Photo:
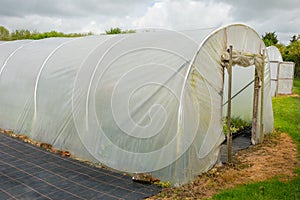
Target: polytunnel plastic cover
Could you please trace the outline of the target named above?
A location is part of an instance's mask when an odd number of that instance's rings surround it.
[[[269,46],[268,48],[267,46],[267,51],[269,59],[270,64],[271,76],[271,93],[273,97],[277,94],[292,94],[293,83],[294,75],[294,65],[296,65],[292,62],[289,62],[283,61],[281,54],[278,48],[274,46]]]
[[[280,62],[278,68],[278,79],[277,94],[292,94],[293,87],[294,73],[295,63],[293,62]]]
[[[222,128],[222,109],[224,88],[221,56],[231,44],[236,50],[259,54],[265,47],[258,34],[246,25],[231,25],[217,30],[212,33],[210,28],[196,31],[178,32],[161,30],[132,34],[92,36],[72,39],[68,38],[58,38],[35,41],[30,40],[0,43],[0,93],[5,94],[0,100],[1,128],[12,129],[16,132],[25,134],[37,140],[53,144],[55,148],[67,149],[77,156],[94,162],[98,162],[116,170],[129,173],[140,172],[150,172],[164,181],[170,181],[175,184],[185,183],[191,180],[194,176],[211,168],[218,160],[220,145],[224,139]],[[265,132],[272,130],[273,120],[270,92],[270,73],[268,65],[265,70],[265,106],[263,118]],[[236,109],[235,113],[239,115],[252,110],[252,99],[245,94],[235,99],[241,105],[245,105],[242,110]],[[245,76],[247,81],[253,79],[253,73],[237,73],[241,76]]]

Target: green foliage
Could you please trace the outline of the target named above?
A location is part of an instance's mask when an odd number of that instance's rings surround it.
[[[16,40],[27,39],[31,39],[31,32],[28,30],[22,29],[20,30],[16,30],[11,33],[11,40]]]
[[[118,27],[114,28],[110,28],[110,30],[106,30],[106,34],[121,34],[134,33],[137,31],[133,30],[127,30],[123,31],[119,28]]]
[[[87,35],[88,34],[81,34],[75,33],[65,34],[61,32],[52,31],[50,32],[39,33],[37,32],[32,33],[31,38],[29,39],[34,39],[34,40],[46,38],[57,37],[79,37]]]
[[[291,61],[295,62],[295,77],[299,77],[300,75],[300,40],[299,40],[291,42],[285,49],[283,49],[282,55],[284,60],[287,61]]]
[[[10,39],[10,35],[9,30],[2,26],[0,26],[0,40],[4,40],[5,41]]]
[[[282,44],[278,44],[278,41],[277,36],[275,32],[269,32],[262,36],[262,39],[267,47],[273,45],[277,47],[280,51],[284,61],[291,61],[295,63],[295,69],[294,76],[296,77],[300,77],[300,35],[296,36],[297,35],[294,35],[291,37],[290,44],[286,46]]]
[[[295,34],[290,41],[290,44],[286,46],[282,44],[276,44],[275,46],[279,49],[284,61],[291,61],[295,63],[295,67],[294,76],[300,78],[300,36],[299,34],[296,38]]]
[[[295,35],[294,34],[291,38],[290,42],[292,43],[293,42],[297,41],[299,39],[299,35],[298,37]]]
[[[154,184],[160,187],[165,188],[169,188],[173,185],[170,184],[172,183],[168,181],[166,182],[158,181],[160,182],[154,182]]]
[[[115,28],[110,28],[110,30],[106,30],[106,34],[121,34],[121,29],[117,27]]]
[[[262,36],[262,40],[263,40],[266,46],[270,46],[274,45],[278,43],[277,35],[276,35],[275,31],[273,32],[266,32],[265,35]]]
[[[4,27],[2,26],[0,26],[0,40],[14,40],[31,39],[36,40],[53,37],[80,37],[90,35],[92,35],[92,33],[90,32],[86,34],[87,33],[71,33],[67,34],[60,32],[52,31],[48,32],[40,33],[36,31],[31,32],[31,31],[26,29],[16,30],[11,33]]]
[[[233,134],[249,126],[251,126],[250,122],[248,122],[244,120],[239,117],[233,117],[235,118],[231,118],[230,123],[231,121],[230,130],[232,134]],[[226,136],[227,132],[227,118],[225,118],[227,117],[223,118],[223,131]]]
[[[287,199],[300,199],[300,167],[296,171],[298,175],[295,179],[287,182],[283,182],[276,178],[271,180],[249,184],[232,189],[226,190],[212,197],[215,200],[219,199],[246,200],[250,200],[255,199],[259,200],[264,199],[272,199],[276,200]],[[300,125],[299,121],[300,117],[300,97],[294,96],[281,96],[273,98],[274,121],[275,129],[283,132],[287,132],[294,140],[297,144],[298,150],[298,154],[300,157]],[[300,95],[300,79],[295,78],[294,83],[294,92]]]
[[[53,31],[51,31],[49,32],[40,33],[36,32],[33,33],[31,38],[29,39],[36,39],[34,40],[39,39],[55,37],[81,37],[89,35],[93,35],[92,34],[90,31],[88,34],[74,33],[65,34],[65,33]]]
[[[84,36],[93,35],[93,33],[92,32],[84,33],[71,33],[67,34],[62,32],[53,31],[40,33],[41,32],[26,30],[28,29],[15,30],[11,33],[10,34],[9,30],[2,26],[0,26],[0,40],[8,41],[9,40],[17,40],[28,39],[37,40],[46,38],[57,37],[80,37]],[[120,28],[116,27],[106,31],[106,34],[121,34],[134,33],[137,31],[133,30],[121,30]]]

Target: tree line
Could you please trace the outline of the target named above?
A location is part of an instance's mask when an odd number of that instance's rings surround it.
[[[107,35],[108,34],[125,34],[132,33],[136,33],[136,31],[134,30],[121,30],[121,29],[117,27],[115,28],[110,28],[110,29],[105,31]]]
[[[4,26],[0,26],[0,40],[5,41],[17,40],[28,39],[36,40],[53,37],[80,37],[89,35],[93,35],[92,34],[91,32],[87,33],[68,33],[68,34],[61,32],[54,31],[39,33],[41,32],[26,30],[28,29],[15,30],[10,33],[10,31],[6,28]]]
[[[26,30],[28,29],[15,30],[10,33],[8,29],[3,26],[0,26],[0,40],[5,41],[17,40],[28,39],[37,40],[46,38],[57,37],[80,37],[89,35],[93,35],[93,33],[92,32],[86,33],[71,33],[67,34],[62,32],[53,31],[40,33],[41,32]],[[137,31],[133,30],[121,30],[121,29],[117,27],[115,28],[111,28],[108,30],[106,30],[106,34],[121,34],[134,33]]]
[[[288,45],[280,44],[277,37],[276,32],[268,32],[261,36],[266,46],[276,46],[279,50],[281,54],[284,61],[291,61],[295,63],[295,67],[294,76],[300,78],[300,33],[297,37],[297,35],[293,35],[290,40]]]

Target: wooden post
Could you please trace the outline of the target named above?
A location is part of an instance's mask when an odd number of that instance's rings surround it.
[[[253,106],[253,114],[252,125],[252,129],[251,138],[252,144],[256,144],[257,142],[256,134],[257,130],[257,125],[258,107],[259,85],[259,79],[256,67],[255,70],[255,74],[254,89]]]
[[[260,112],[260,136],[259,141],[260,143],[263,142],[264,136],[264,127],[263,120],[264,114],[263,116],[264,110],[264,76],[265,66],[265,62],[264,58],[265,60],[264,53],[265,55],[265,50],[263,50],[262,55],[263,63],[262,61],[261,72],[261,96],[260,101],[261,99]]]
[[[233,49],[232,45],[230,45],[229,52],[230,56],[229,60],[229,64],[227,68],[228,76],[228,96],[227,113],[227,162],[230,163],[232,162],[232,135],[230,130],[231,120],[231,101],[232,77],[232,49]]]

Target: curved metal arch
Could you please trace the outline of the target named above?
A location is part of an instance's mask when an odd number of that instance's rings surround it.
[[[37,93],[38,85],[40,78],[42,72],[47,63],[52,56],[61,48],[65,45],[70,43],[76,40],[80,39],[82,38],[75,38],[77,39],[72,39],[65,42],[64,42],[58,46],[53,50],[52,51],[45,59],[41,66],[37,76],[36,78],[34,90],[34,111],[33,122],[35,122],[37,114]]]
[[[11,53],[6,59],[0,70],[0,78],[2,74],[4,69],[6,66],[9,60],[21,49],[37,41],[31,41],[25,44],[20,46]],[[1,45],[7,44],[7,41],[6,43],[0,44]]]

